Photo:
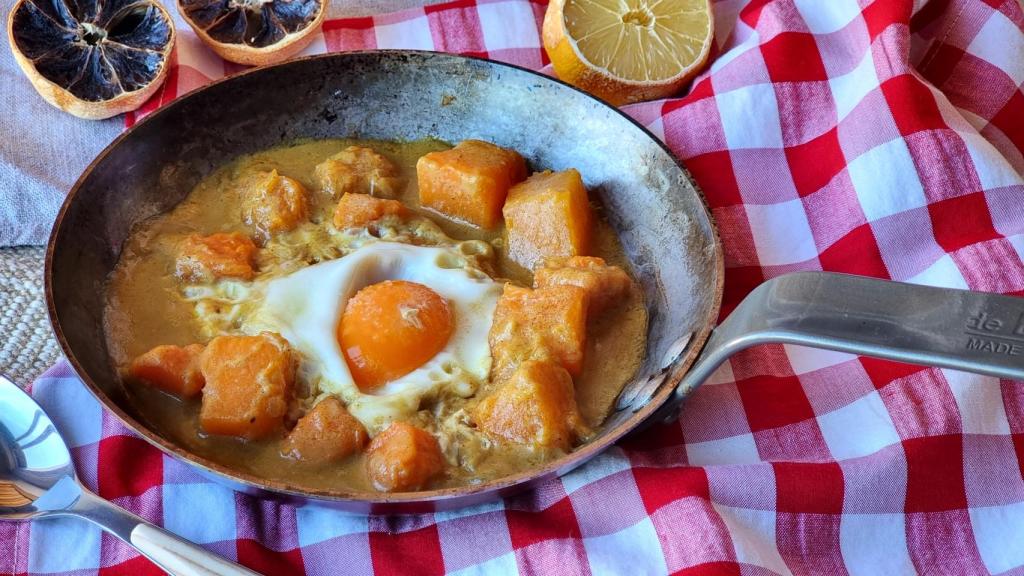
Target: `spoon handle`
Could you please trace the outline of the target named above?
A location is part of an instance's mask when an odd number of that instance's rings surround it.
[[[103,499],[83,488],[82,495],[69,512],[90,521],[134,547],[156,565],[173,576],[259,576],[258,573],[223,558]]]
[[[130,542],[144,555],[173,576],[250,576],[257,573],[227,560],[152,524],[140,523],[133,530],[130,536]]]

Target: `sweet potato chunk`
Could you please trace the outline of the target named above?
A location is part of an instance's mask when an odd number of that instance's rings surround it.
[[[198,343],[183,347],[172,345],[160,345],[139,356],[132,361],[128,370],[129,377],[133,379],[185,399],[196,396],[203,388],[205,380],[200,369],[200,356],[204,347]]]
[[[320,185],[322,190],[334,197],[349,193],[357,193],[390,198],[396,196],[400,191],[400,179],[396,168],[388,159],[367,147],[351,146],[332,156],[315,167],[314,174]]]
[[[334,397],[327,397],[316,404],[313,409],[301,418],[286,438],[281,452],[289,457],[311,463],[326,464],[339,461],[363,448],[368,440],[367,432],[362,424],[348,412],[340,400]]]
[[[415,491],[424,488],[428,482],[440,474],[444,468],[444,460],[438,441],[429,432],[403,422],[395,422],[373,439],[368,449],[366,465],[367,473],[375,488],[380,491]]]
[[[392,215],[403,218],[409,215],[408,210],[400,201],[376,198],[365,194],[347,193],[342,196],[338,203],[333,216],[333,220],[335,227],[341,230],[349,228],[365,226],[388,215]]]
[[[589,249],[592,221],[591,211],[586,192],[579,173],[574,168],[560,172],[547,171],[533,175],[520,184],[511,188],[503,210],[508,236],[508,252],[512,260],[529,269],[533,269],[541,260],[548,257],[585,255]]]
[[[494,392],[479,403],[474,411],[474,418],[480,430],[492,436],[516,443],[535,447],[569,449],[581,424],[575,400],[574,385],[571,377],[567,371],[556,363],[541,361],[527,361],[519,366],[512,376]]]
[[[511,186],[523,180],[526,175],[525,161],[517,152],[486,142],[475,140],[466,140],[449,150],[429,153],[420,158],[417,163],[419,194],[421,204],[453,218],[487,229],[493,228],[500,222],[502,207]]]
[[[210,236],[190,235],[181,243],[176,264],[176,273],[180,278],[194,282],[210,282],[216,279],[226,277],[250,280],[255,275],[254,264],[257,248],[249,238],[242,234],[236,233],[216,233]]]
[[[509,377],[521,363],[531,360],[548,360],[556,362],[574,376],[578,376],[582,371],[586,334],[587,298],[584,289],[570,285],[557,285],[536,289],[523,288],[507,283],[495,309],[489,336],[489,343],[493,360],[491,375],[494,381],[502,381]]]
[[[625,271],[617,266],[609,265],[600,257],[574,256],[566,257],[547,258],[534,273],[534,288],[540,288],[556,285],[573,285],[584,289],[588,296],[588,313],[593,317],[620,302],[632,289],[633,281]]]
[[[201,369],[206,380],[200,415],[200,425],[204,431],[211,434],[230,435],[250,439],[258,439],[272,435],[280,429],[291,398],[295,372],[295,362],[288,343],[277,334],[266,332],[256,336],[220,336],[210,341],[201,357]]]
[[[301,183],[289,177],[280,175],[275,169],[269,172],[259,172],[245,176],[241,180],[242,208],[244,221],[255,228],[265,237],[292,230],[308,217],[308,205],[307,192]]]

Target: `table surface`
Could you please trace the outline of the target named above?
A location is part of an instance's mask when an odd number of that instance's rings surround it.
[[[0,333],[5,335],[0,342],[0,372],[24,387],[59,358],[61,353],[49,327],[43,287],[43,269],[45,247],[16,247],[12,248],[0,248],[0,316]],[[331,6],[331,18],[356,17],[396,11],[439,2],[444,0],[336,0]]]
[[[0,299],[0,331],[4,336],[0,343],[0,371],[22,386],[26,385],[60,357],[59,348],[50,331],[43,291],[43,265],[45,249],[41,247],[18,247],[0,249]]]

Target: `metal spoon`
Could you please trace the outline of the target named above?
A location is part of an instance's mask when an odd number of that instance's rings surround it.
[[[32,398],[9,380],[0,374],[0,520],[22,520],[74,516],[86,519],[131,545],[162,569],[175,576],[259,576],[255,572],[213,554],[103,499],[86,489],[78,480],[67,446],[50,419]]]

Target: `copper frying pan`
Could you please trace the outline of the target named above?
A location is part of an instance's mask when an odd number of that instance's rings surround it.
[[[1002,296],[914,286],[834,274],[804,273],[777,278],[756,289],[720,327],[714,329],[723,290],[723,255],[715,227],[692,179],[664,145],[622,112],[553,79],[510,65],[480,59],[417,51],[370,51],[311,57],[244,73],[202,88],[153,113],[107,147],[76,182],[58,216],[48,246],[45,277],[51,323],[66,356],[91,391],[114,414],[156,447],[238,490],[302,503],[313,502],[356,512],[420,512],[464,506],[506,496],[572,470],[646,422],[676,414],[680,401],[734,351],[761,342],[787,342],[980,372],[1010,378],[1024,378],[1023,301]],[[104,284],[133,225],[178,203],[202,177],[231,158],[302,138],[353,137],[398,140],[430,136],[452,142],[470,138],[489,140],[519,150],[535,168],[578,168],[618,233],[644,291],[650,314],[647,355],[636,380],[627,386],[596,440],[542,467],[474,486],[412,493],[382,494],[342,490],[311,490],[233,470],[192,453],[155,432],[129,402],[105,350],[102,322]]]

